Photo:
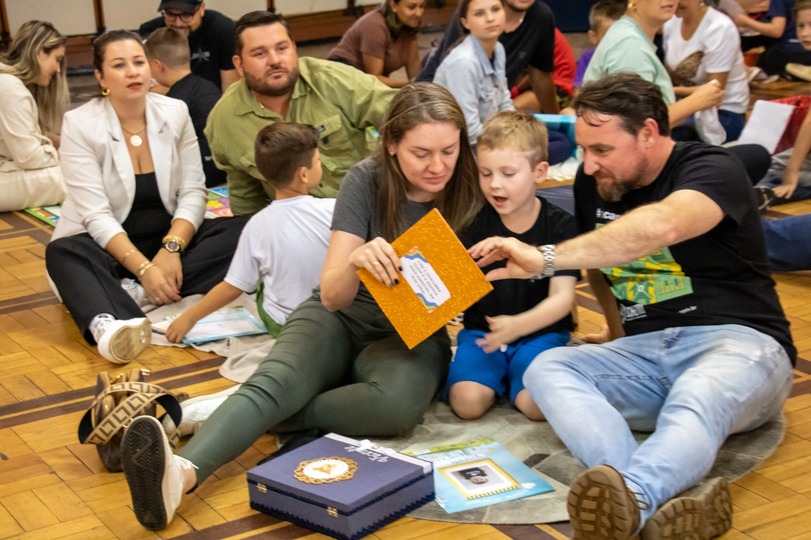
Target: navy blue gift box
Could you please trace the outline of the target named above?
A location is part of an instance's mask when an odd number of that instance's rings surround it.
[[[378,446],[368,441],[360,441],[334,434],[329,434],[251,469],[248,474],[250,505],[257,510],[339,539],[352,540],[362,537],[433,499],[434,487],[431,463]]]

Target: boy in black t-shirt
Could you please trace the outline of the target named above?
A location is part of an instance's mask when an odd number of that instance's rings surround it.
[[[499,396],[508,391],[510,402],[530,419],[540,420],[544,417],[523,386],[522,377],[529,364],[541,351],[567,344],[573,325],[571,314],[578,271],[562,271],[550,279],[495,281],[493,291],[465,311],[464,328],[458,335],[458,349],[451,365],[445,392],[455,413],[463,419],[475,419],[485,414]],[[546,127],[527,112],[506,111],[489,118],[478,140],[478,158],[480,186],[488,202],[470,226],[461,233],[463,244],[470,246],[490,236],[514,237],[532,245],[553,244],[572,237],[577,233],[573,216],[535,195],[536,184],[545,180],[548,171]],[[485,272],[503,264],[496,263],[484,269]]]
[[[210,112],[222,94],[219,88],[209,81],[192,73],[190,65],[190,50],[186,38],[179,32],[171,28],[164,27],[156,30],[145,40],[144,46],[147,53],[153,78],[161,85],[168,88],[167,96],[181,100],[186,103],[198,140],[207,188],[225,184],[227,180],[225,172],[218,169],[214,163],[208,143],[204,133],[204,129]]]

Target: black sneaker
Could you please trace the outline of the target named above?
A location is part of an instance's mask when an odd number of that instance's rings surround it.
[[[154,416],[138,416],[128,427],[122,440],[121,451],[122,466],[131,494],[134,512],[139,523],[147,529],[155,531],[164,529],[174,516],[176,510],[180,505],[183,494],[183,470],[196,467],[189,461],[173,454],[163,427]]]

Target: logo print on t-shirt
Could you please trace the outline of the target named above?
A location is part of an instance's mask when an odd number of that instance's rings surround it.
[[[681,267],[674,259],[669,248],[665,247],[649,255],[622,266],[602,269],[603,273],[608,277],[612,285],[612,291],[616,298],[642,305],[649,305],[687,295],[693,292],[691,279],[685,275]]]

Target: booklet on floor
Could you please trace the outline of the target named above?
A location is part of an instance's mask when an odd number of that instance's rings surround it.
[[[195,325],[183,339],[183,343],[191,344],[218,340],[227,338],[266,333],[267,331],[263,323],[258,320],[244,306],[234,306],[221,309],[201,319]],[[157,323],[152,323],[152,330],[161,334],[165,334],[170,324],[180,313],[165,316],[165,320]]]
[[[446,512],[451,513],[472,509],[553,491],[552,486],[500,444],[490,438],[464,443],[430,448],[406,453],[433,463],[436,501]]]

